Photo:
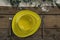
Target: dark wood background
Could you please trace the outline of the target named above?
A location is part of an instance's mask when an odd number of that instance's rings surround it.
[[[32,8],[17,8],[13,7],[15,8],[9,7],[2,7],[1,5],[0,10],[0,40],[60,40],[60,9],[59,9],[56,7],[52,8],[48,8],[51,10],[48,12],[42,12],[41,8],[34,8],[36,7]],[[38,31],[33,35],[26,38],[20,38],[16,36],[15,36],[13,32],[11,32],[11,27],[10,29],[11,25],[9,18],[13,18],[13,17],[17,12],[21,10],[23,10],[27,9],[31,10],[35,12],[39,15],[41,16],[42,22],[40,27]]]

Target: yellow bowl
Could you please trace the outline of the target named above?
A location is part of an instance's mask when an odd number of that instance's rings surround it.
[[[19,37],[27,37],[35,33],[38,29],[41,23],[41,17],[36,13],[30,10],[21,10],[23,11],[19,11],[18,14],[17,12],[12,21],[12,30],[15,35]]]

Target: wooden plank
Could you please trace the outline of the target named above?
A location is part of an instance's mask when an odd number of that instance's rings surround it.
[[[50,15],[46,15],[44,19],[44,22],[45,28],[60,28],[60,22],[59,19],[60,21],[60,16],[58,14],[57,16],[55,15],[56,16]]]
[[[0,28],[8,28],[9,26],[9,17],[12,17],[12,15],[0,15]],[[2,19],[2,17],[3,17],[3,18]]]
[[[1,5],[0,10],[0,14],[17,14],[15,13],[21,10],[28,10],[26,9],[31,10],[37,13],[38,14],[60,14],[60,9],[56,8],[58,7],[51,8],[50,6],[49,11],[49,12],[42,13],[44,12],[40,9],[42,8],[36,7],[32,7],[34,8],[28,7],[22,8],[18,8],[6,7],[2,7]]]

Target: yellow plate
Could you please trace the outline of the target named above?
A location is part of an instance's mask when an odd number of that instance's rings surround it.
[[[18,14],[17,12],[12,21],[12,30],[15,35],[19,37],[27,37],[35,33],[38,29],[41,23],[41,17],[36,13],[30,10],[21,10],[23,11],[19,11]]]

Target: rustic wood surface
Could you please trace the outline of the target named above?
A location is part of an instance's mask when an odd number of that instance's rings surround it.
[[[57,8],[56,6],[55,8],[50,8],[50,11],[49,12],[42,12],[41,8],[23,8],[21,9],[21,8],[12,8],[12,7],[0,7],[0,40],[10,40],[10,36],[12,37],[11,39],[13,40],[43,40],[44,39],[44,40],[55,40],[56,39],[56,40],[60,40],[60,36],[59,35],[60,35],[60,9]],[[43,18],[43,23],[41,23],[41,25],[38,31],[33,35],[26,38],[20,38],[18,37],[13,34],[13,36],[12,35],[8,36],[9,35],[8,32],[9,30],[11,30],[11,29],[9,29],[11,26],[10,27],[9,18],[13,18],[13,17],[18,11],[20,11],[20,10],[25,10],[25,9],[28,9],[31,10],[35,12],[41,16],[41,20],[44,15],[44,18]],[[42,30],[42,26],[45,28]],[[42,39],[43,36],[43,39]],[[14,33],[12,32],[12,33]],[[9,30],[8,30],[9,29]],[[42,34],[43,33],[43,34]],[[54,35],[55,35],[55,36]]]

